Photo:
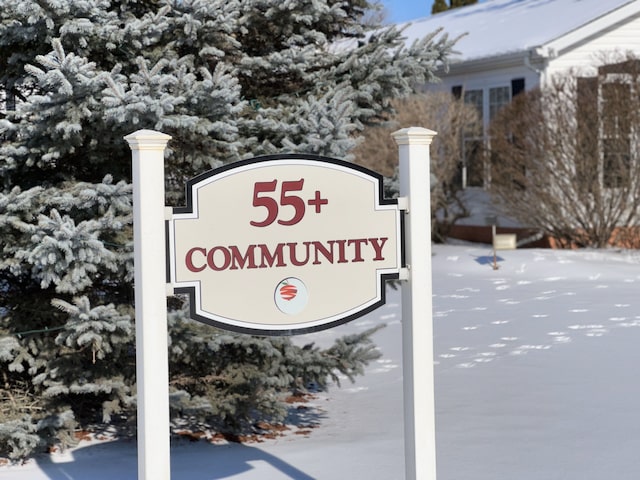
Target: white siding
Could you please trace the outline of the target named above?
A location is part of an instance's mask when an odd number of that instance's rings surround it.
[[[453,87],[457,86],[461,86],[463,91],[483,89],[484,93],[483,120],[485,131],[488,127],[489,121],[489,90],[493,88],[505,86],[511,87],[512,80],[520,78],[525,78],[525,89],[529,90],[538,86],[540,81],[540,75],[532,69],[525,66],[523,60],[523,66],[483,71],[485,72],[474,72],[473,74],[449,75],[443,77],[441,82],[437,84],[430,84],[425,87],[425,91],[442,91],[451,92]]]
[[[539,84],[539,75],[534,71],[526,67],[523,61],[523,67],[518,67],[492,70],[488,70],[483,72],[476,72],[472,74],[444,76],[440,85],[436,85],[436,88],[444,88],[451,92],[451,87],[458,85],[462,85],[465,89],[489,87],[500,85],[510,85],[511,80],[517,78],[525,78],[525,86],[527,90],[531,89]]]
[[[547,71],[547,75],[552,75],[572,69],[576,69],[586,74],[595,74],[595,66],[603,65],[603,55],[623,55],[631,51],[640,59],[640,17],[637,17],[624,24],[600,33],[597,37],[589,39],[564,52],[559,52],[558,57],[550,61]],[[613,58],[613,62],[622,60]]]

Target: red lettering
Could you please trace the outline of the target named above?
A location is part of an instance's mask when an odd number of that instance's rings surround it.
[[[193,272],[200,272],[206,268],[206,262],[200,267],[195,266],[193,262],[193,254],[196,252],[202,253],[202,255],[206,257],[206,249],[199,247],[194,247],[187,252],[185,256],[185,262],[187,269]]]
[[[331,246],[330,250],[325,247],[322,243],[318,241],[314,241],[313,244],[315,251],[315,259],[313,264],[317,265],[323,263],[319,259],[319,253],[323,255],[330,263],[333,263],[333,247],[334,241],[329,241],[330,246]]]
[[[261,263],[259,268],[273,267],[276,260],[275,267],[282,267],[286,266],[283,259],[283,252],[284,244],[279,243],[276,248],[273,255],[269,250],[267,245],[262,244],[258,245],[261,251]]]
[[[254,252],[256,245],[249,245],[243,257],[237,246],[230,246],[229,249],[231,253],[232,260],[230,269],[232,270],[241,269],[245,268],[245,264],[249,263],[246,268],[257,268],[254,256]]]
[[[349,261],[346,259],[345,252],[345,248],[346,240],[334,240],[336,241],[332,241],[338,245],[338,258],[337,263],[346,263]]]
[[[207,264],[211,269],[216,271],[220,271],[224,270],[228,268],[231,262],[231,255],[228,249],[222,246],[217,246],[208,251],[207,257]],[[216,265],[215,260],[215,254],[217,251],[221,252],[224,260],[221,266]]]
[[[310,252],[309,245],[310,247],[311,242],[303,242],[306,248],[306,256],[304,261],[298,261],[296,253],[296,246],[299,244],[297,243],[287,243],[287,246],[289,246],[290,254],[290,260],[293,265],[298,266],[303,266],[307,264],[309,260]]]
[[[250,244],[243,250],[236,245],[226,246],[217,245],[209,249],[201,247],[194,247],[187,251],[185,258],[185,265],[188,270],[195,273],[201,272],[207,268],[215,271],[295,266],[299,267],[308,265],[310,261],[314,265],[341,263],[365,262],[365,254],[372,256],[366,261],[385,261],[383,252],[389,237],[375,237],[343,240],[313,241],[278,243],[272,247],[266,244]],[[371,250],[364,251],[364,246],[371,244]],[[352,248],[347,254],[347,248]]]
[[[362,256],[361,248],[362,244],[366,244],[368,243],[367,239],[350,239],[352,240],[348,240],[347,245],[354,245],[354,256],[352,260],[352,262],[363,262],[364,260]]]
[[[370,238],[368,239],[375,251],[375,256],[372,261],[381,261],[385,259],[382,255],[382,250],[385,244],[389,237],[383,237],[381,238]]]

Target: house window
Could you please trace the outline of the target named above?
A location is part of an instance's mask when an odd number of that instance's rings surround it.
[[[608,188],[622,187],[628,182],[629,177],[631,154],[631,143],[630,139],[631,133],[631,113],[630,109],[631,97],[631,84],[623,78],[618,78],[613,80],[602,83],[600,89],[600,124],[602,159],[602,177],[603,185]]]
[[[484,174],[484,143],[483,122],[481,121],[471,126],[467,127],[463,133],[463,170],[462,174],[463,182],[463,187],[472,186],[483,186]],[[483,119],[484,99],[484,91],[480,89],[464,91],[464,102],[469,105],[475,108],[478,113],[478,118]]]
[[[511,99],[511,88],[508,86],[489,88],[489,121],[493,120],[501,108],[510,103]]]
[[[480,187],[484,186],[485,154],[484,141],[480,138],[465,138],[463,156],[464,154],[463,186],[473,186]]]
[[[461,176],[462,180],[462,187],[473,186],[483,187],[488,179],[487,155],[489,140],[486,130],[490,122],[504,106],[510,103],[513,97],[525,91],[525,78],[513,78],[506,85],[484,88],[464,89],[463,85],[456,85],[452,87],[451,92],[454,97],[463,99],[464,103],[473,106],[476,110],[481,121],[467,128],[463,132],[462,145],[463,149],[462,168]]]
[[[637,123],[638,119],[636,110],[638,81],[640,77],[640,60],[629,60],[619,63],[604,65],[598,68],[598,75],[593,77],[578,77],[577,82],[577,144],[576,183],[590,190],[596,188],[614,188],[630,186],[632,162],[637,162],[637,152],[634,146],[637,142]]]
[[[469,90],[464,92],[464,103],[473,106],[477,111],[480,118],[484,117],[483,116],[483,93],[484,93],[482,89],[477,89],[473,90]]]

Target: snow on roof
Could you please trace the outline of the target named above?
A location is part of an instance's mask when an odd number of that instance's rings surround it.
[[[461,54],[451,58],[457,60],[472,60],[527,50],[542,46],[590,23],[627,5],[635,4],[640,8],[640,0],[487,0],[485,2],[458,8],[410,22],[399,24],[399,28],[407,27],[403,32],[407,39],[408,44],[429,34],[442,26],[451,39],[466,33],[456,44],[455,49]]]

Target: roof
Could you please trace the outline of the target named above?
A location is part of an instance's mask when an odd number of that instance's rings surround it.
[[[453,61],[476,60],[538,49],[537,53],[545,56],[552,50],[559,51],[604,29],[625,21],[631,16],[640,15],[640,0],[488,0],[481,3],[449,10],[432,16],[398,25],[410,43],[431,33],[441,27],[452,39],[466,33],[456,44],[455,49],[461,54],[452,57]]]

